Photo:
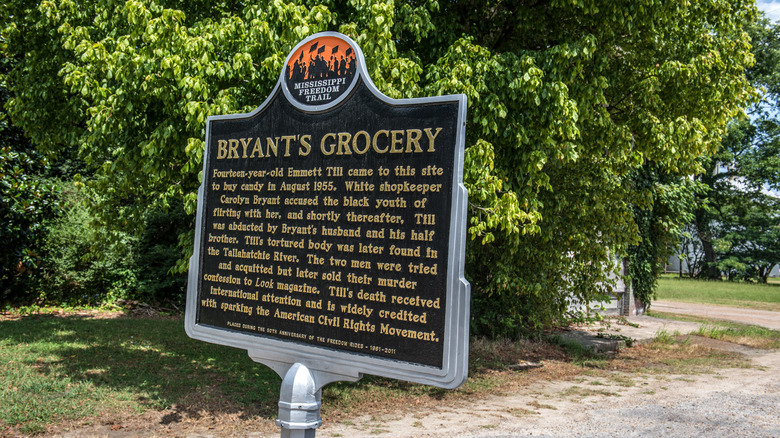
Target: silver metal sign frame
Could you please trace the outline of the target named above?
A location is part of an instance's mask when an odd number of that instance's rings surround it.
[[[433,103],[455,103],[459,104],[452,182],[452,205],[450,215],[449,253],[447,257],[445,325],[442,368],[427,366],[380,357],[305,344],[198,324],[196,320],[198,305],[198,284],[201,277],[199,258],[204,249],[201,245],[205,210],[205,183],[199,188],[194,253],[190,261],[185,319],[185,330],[190,337],[211,343],[246,349],[253,360],[271,367],[283,378],[295,364],[296,370],[301,364],[312,376],[317,390],[329,382],[340,380],[358,380],[364,373],[446,388],[459,387],[467,379],[470,306],[470,285],[464,277],[467,199],[467,191],[463,184],[466,111],[467,104],[465,95],[457,95],[407,99],[391,99],[380,92],[372,82],[367,72],[362,51],[356,43],[344,35],[333,32],[323,32],[305,39],[293,49],[285,62],[285,67],[297,49],[315,38],[333,36],[349,42],[356,53],[357,71],[347,91],[333,101],[323,105],[303,105],[293,98],[284,81],[284,69],[275,87],[263,104],[250,113],[208,117],[206,128],[206,143],[203,174],[208,175],[211,131],[212,124],[220,121],[249,118],[262,111],[279,92],[295,107],[307,113],[321,113],[335,107],[351,96],[352,89],[361,78],[376,98],[393,107],[415,106]]]

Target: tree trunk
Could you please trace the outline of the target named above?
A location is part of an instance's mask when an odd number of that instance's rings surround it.
[[[712,242],[712,235],[707,214],[702,208],[695,213],[695,223],[698,237],[701,243],[704,254],[704,262],[700,274],[702,276],[706,275],[706,278],[714,280],[722,280],[717,264],[716,254]]]
[[[704,253],[705,258],[704,263],[702,267],[702,272],[703,276],[706,273],[707,278],[713,280],[722,280],[720,271],[717,266],[717,261],[715,251],[711,241],[702,239],[702,246]]]
[[[761,266],[758,270],[758,278],[760,283],[765,284],[767,283],[767,278],[771,270],[771,266],[770,268],[764,267],[766,266]]]

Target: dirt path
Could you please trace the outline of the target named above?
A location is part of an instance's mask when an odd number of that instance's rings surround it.
[[[432,411],[398,416],[388,415],[382,418],[364,416],[338,424],[326,424],[316,433],[319,438],[344,437],[478,437],[482,438],[537,437],[634,437],[657,436],[686,438],[691,437],[780,437],[780,351],[756,349],[736,344],[702,338],[695,338],[706,347],[743,354],[750,359],[750,367],[718,369],[710,372],[687,374],[675,373],[673,368],[667,373],[629,373],[615,372],[606,375],[578,377],[572,381],[562,380],[539,382],[510,394],[493,396],[473,402],[452,406],[442,406]],[[641,316],[629,318],[630,325],[610,325],[606,331],[628,336],[640,341],[652,339],[662,332],[683,334],[695,331],[700,324]],[[739,309],[719,309],[717,314],[756,323],[753,313],[740,314]],[[595,327],[573,331],[593,338]],[[685,313],[685,308],[675,308],[675,313]]]
[[[723,369],[710,373],[689,375],[679,374],[628,374],[616,372],[609,377],[585,377],[570,381],[539,382],[510,395],[496,396],[457,406],[443,406],[430,412],[380,418],[359,417],[347,423],[323,425],[316,435],[321,438],[386,436],[399,437],[465,437],[500,438],[533,436],[550,437],[635,437],[654,436],[677,437],[780,437],[780,350],[766,351],[718,341],[709,340],[708,346],[744,354],[752,360],[752,366],[747,368]],[[686,314],[760,325],[780,331],[780,313],[739,308],[658,301],[653,304],[653,311]],[[637,338],[651,338],[660,331],[686,333],[694,331],[698,324],[643,317],[629,318],[633,325],[610,329]]]
[[[655,311],[669,313],[683,314],[744,323],[758,325],[775,330],[780,330],[780,312],[741,308],[716,305],[710,305],[659,300],[652,303],[651,309]]]
[[[318,437],[465,437],[495,438],[536,436],[549,437],[638,437],[653,436],[676,437],[733,437],[738,436],[761,437],[776,437],[780,435],[780,351],[757,353],[752,351],[755,366],[744,369],[724,369],[711,374],[691,375],[666,374],[634,375],[615,374],[609,378],[584,377],[573,381],[558,381],[538,383],[506,396],[494,396],[474,403],[440,407],[434,411],[401,416],[389,415],[383,418],[359,417],[346,424],[325,424],[317,433]]]
[[[730,343],[693,337],[706,347],[739,353],[747,357],[749,361],[736,361],[733,368],[713,368],[687,373],[674,363],[634,373],[601,370],[587,371],[571,379],[553,377],[498,394],[465,402],[447,401],[433,408],[417,411],[410,409],[388,409],[385,414],[361,415],[337,421],[327,421],[316,432],[317,438],[356,437],[442,438],[459,437],[498,438],[521,437],[634,437],[657,436],[686,438],[691,437],[780,437],[780,350],[761,350]],[[110,424],[51,431],[50,436],[73,438],[87,436],[111,437],[235,437],[269,438],[280,436],[279,431],[268,418],[224,418],[219,415],[194,416],[175,422],[166,422],[163,413],[145,415],[146,424],[116,431]],[[698,324],[643,316],[628,319],[629,324],[610,324],[607,332],[593,327],[573,331],[595,339],[593,330],[625,336],[641,341],[666,333],[675,336],[696,331]],[[733,317],[743,322],[758,323],[755,311],[746,312],[720,306],[691,306],[662,311],[680,313],[714,310],[701,308],[718,307],[708,317],[725,319]],[[768,319],[776,322],[777,313]],[[655,303],[654,310],[663,310]]]

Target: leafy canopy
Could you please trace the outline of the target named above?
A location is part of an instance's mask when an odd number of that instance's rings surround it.
[[[656,0],[555,0],[502,2],[414,1],[300,1],[62,0],[8,0],[0,8],[10,54],[20,62],[9,77],[13,94],[7,110],[40,150],[52,155],[73,148],[97,173],[88,183],[102,196],[94,208],[103,215],[106,226],[132,229],[149,205],[165,206],[180,198],[189,212],[193,212],[203,155],[206,116],[249,111],[262,102],[276,81],[287,53],[299,40],[318,31],[336,30],[351,36],[363,48],[372,78],[381,91],[393,98],[462,93],[469,98],[465,182],[470,191],[467,270],[474,287],[475,330],[507,334],[564,320],[570,298],[589,301],[607,291],[612,259],[638,238],[631,207],[652,195],[632,185],[631,176],[645,161],[670,174],[690,174],[699,168],[697,157],[714,153],[725,126],[756,94],[744,75],[753,58],[744,26],[755,17],[752,1],[671,2]],[[182,229],[182,243],[191,246],[191,233]]]
[[[723,137],[721,149],[713,156],[704,158],[705,171],[697,177],[708,189],[701,197],[702,206],[696,213],[695,229],[705,256],[703,262],[708,269],[701,273],[720,280],[721,272],[727,273],[730,279],[743,278],[765,282],[774,265],[780,263],[780,121],[777,116],[780,81],[780,27],[763,18],[747,27],[752,42],[756,63],[747,72],[748,79],[763,92],[762,99],[750,108],[750,118],[735,120],[729,125],[728,134]]]

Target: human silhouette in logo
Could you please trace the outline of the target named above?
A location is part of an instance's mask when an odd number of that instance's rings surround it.
[[[306,64],[303,60],[303,53],[302,51],[298,59],[296,59],[291,69],[288,67],[287,77],[288,81],[299,82],[305,80],[306,76]]]
[[[331,57],[327,60],[323,55],[328,47],[324,45],[320,45],[319,41],[315,41],[308,49],[309,57],[309,62],[304,61],[305,50],[301,50],[300,55],[295,59],[291,65],[288,65],[286,78],[288,82],[299,82],[309,80],[337,78],[352,75],[356,72],[356,59],[351,48],[347,48],[345,54],[340,54],[340,46],[337,45],[331,48]]]
[[[338,76],[343,76],[346,74],[347,70],[346,59],[345,61],[344,56],[341,56],[338,69]]]

